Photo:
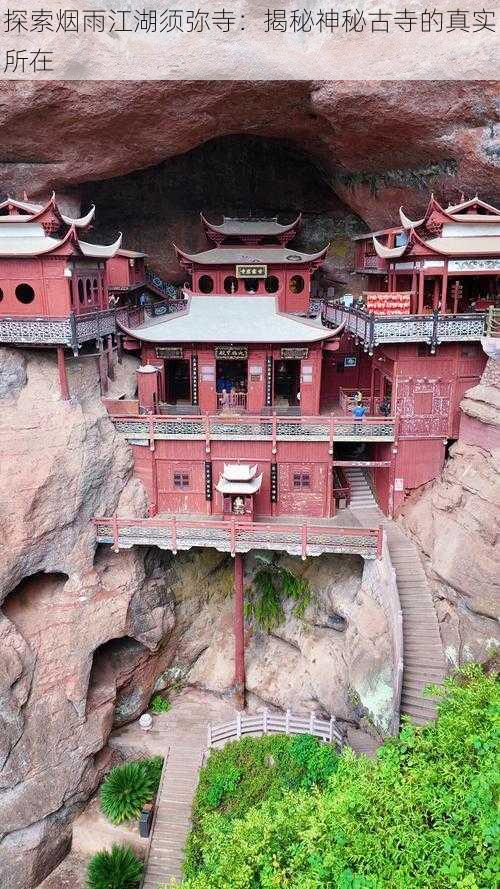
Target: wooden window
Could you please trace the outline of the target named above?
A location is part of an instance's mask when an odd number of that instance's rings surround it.
[[[190,487],[190,480],[189,473],[175,472],[173,475],[173,483],[175,488],[185,489]]]
[[[293,489],[310,489],[310,472],[293,472]]]

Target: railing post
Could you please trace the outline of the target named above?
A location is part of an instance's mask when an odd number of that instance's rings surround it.
[[[308,541],[307,536],[307,524],[303,524],[301,528],[301,556],[302,560],[306,560],[307,554],[307,545]]]
[[[334,718],[332,714],[330,717],[329,732],[329,740],[331,744],[333,741],[334,722]]]
[[[208,415],[204,415],[203,422],[204,422],[205,440],[205,449],[207,454],[210,453],[211,448],[210,429],[210,418]]]
[[[151,452],[155,452],[154,426],[154,420],[151,416],[148,418],[149,432],[149,448]]]
[[[237,710],[236,719],[236,734],[237,740],[241,740],[241,712]]]
[[[290,732],[290,710],[288,709],[286,710],[285,725],[285,733],[288,735]]]
[[[263,734],[267,736],[268,730],[268,724],[267,716],[268,718],[268,713],[267,709],[264,709],[263,716]]]
[[[333,456],[334,444],[334,435],[335,425],[334,414],[332,411],[330,415],[329,434],[329,454]]]
[[[276,411],[273,411],[272,418],[272,454],[277,454],[277,418]]]
[[[211,750],[212,744],[212,728],[211,724],[208,724],[207,731],[207,748]]]
[[[313,734],[314,732],[314,727],[315,711],[311,711],[310,718],[309,729],[310,727],[310,733]]]
[[[236,526],[235,519],[233,516],[231,520],[230,531],[230,552],[232,557],[235,557],[236,551]]]
[[[118,553],[119,551],[119,537],[118,522],[116,513],[112,516],[113,540],[113,547],[112,545],[113,552]]]
[[[173,555],[177,554],[177,535],[176,516],[174,515],[172,516],[171,527],[172,551]]]

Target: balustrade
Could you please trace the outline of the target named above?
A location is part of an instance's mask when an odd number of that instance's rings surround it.
[[[373,348],[381,343],[416,342],[425,342],[433,348],[443,342],[480,340],[486,333],[486,313],[439,314],[435,312],[429,315],[378,315],[370,314],[362,310],[344,306],[338,303],[328,303],[323,306],[323,322],[333,328],[344,322],[346,330],[363,341],[365,350],[372,352]]]
[[[324,553],[341,553],[361,555],[364,559],[380,559],[382,551],[383,533],[381,528],[344,528],[328,524],[298,524],[254,522],[238,523],[234,518],[231,522],[215,519],[180,519],[175,516],[168,516],[145,519],[112,517],[94,518],[97,542],[110,544],[116,549],[129,548],[135,545],[157,546],[175,553],[180,550],[187,550],[193,547],[210,547],[222,552],[245,553],[253,549],[275,550],[302,557],[318,556]]]
[[[208,453],[211,440],[271,440],[274,446],[279,441],[328,441],[332,450],[334,441],[393,442],[396,437],[396,420],[392,417],[367,417],[359,418],[334,416],[298,417],[280,417],[275,415],[268,417],[227,415],[163,416],[159,415],[121,416],[110,416],[115,428],[132,443],[165,439],[180,439],[205,440]]]

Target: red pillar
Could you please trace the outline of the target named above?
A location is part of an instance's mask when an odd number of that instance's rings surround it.
[[[424,300],[425,279],[423,270],[420,270],[419,275],[418,303],[417,314],[423,314]]]
[[[61,398],[67,402],[70,398],[69,388],[64,355],[64,348],[61,346],[57,346],[57,354],[58,370]]]
[[[447,314],[447,301],[448,279],[448,263],[446,259],[443,272],[442,281],[441,304],[441,314]]]
[[[234,687],[235,706],[237,710],[244,710],[245,706],[245,653],[244,630],[244,591],[243,568],[243,555],[236,553],[234,559],[234,636],[235,664]]]

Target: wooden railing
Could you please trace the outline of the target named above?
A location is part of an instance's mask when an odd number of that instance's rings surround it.
[[[184,299],[167,299],[148,302],[143,305],[139,305],[118,307],[115,310],[117,323],[121,326],[127,329],[133,329],[143,324],[146,320],[156,318],[161,318],[167,315],[182,312],[186,310],[188,305],[188,301]]]
[[[114,333],[116,329],[116,317],[114,309],[92,310],[81,314],[69,313],[64,317],[43,316],[29,317],[18,317],[0,314],[0,343],[7,343],[55,345],[65,345],[71,347],[77,353],[79,344],[90,340],[94,340]]]
[[[362,404],[367,405],[369,409],[372,409],[371,390],[366,388],[362,389],[353,388],[349,389],[345,389],[341,387],[339,390],[339,402],[340,408],[344,414],[351,414],[356,402],[355,401],[355,396],[358,392],[362,392],[363,400]]]
[[[111,544],[116,551],[136,545],[156,546],[174,553],[196,547],[208,547],[232,554],[248,552],[253,549],[262,549],[285,552],[303,557],[317,556],[323,553],[342,553],[359,555],[366,559],[379,559],[382,553],[383,533],[382,528],[345,528],[326,523],[321,525],[312,523],[290,524],[283,522],[239,522],[234,519],[229,521],[210,517],[195,519],[181,519],[174,515],[158,516],[154,518],[119,518],[115,515],[110,517],[94,518],[97,542]]]
[[[275,454],[277,442],[296,441],[329,442],[331,454],[336,441],[393,442],[397,436],[397,423],[394,417],[372,417],[354,418],[334,415],[305,417],[282,417],[275,415],[264,417],[250,415],[240,416],[219,415],[151,415],[129,416],[112,415],[111,419],[117,431],[123,434],[130,443],[147,441],[154,448],[154,440],[204,440],[208,454],[212,441],[229,440],[267,440],[272,442],[272,449]]]
[[[334,743],[341,749],[344,743],[344,737],[336,726],[336,719],[332,716],[329,720],[321,719],[313,712],[306,716],[294,715],[288,709],[285,714],[274,713],[266,710],[253,715],[248,715],[237,713],[234,721],[208,727],[207,745],[209,749],[218,744],[233,740],[238,740],[247,735],[253,735],[284,734],[289,735],[308,734],[318,738],[327,743]]]
[[[366,351],[372,352],[377,345],[385,343],[425,342],[434,350],[441,342],[466,341],[476,341],[485,335],[486,323],[486,312],[476,312],[440,315],[436,312],[426,315],[374,315],[352,307],[348,308],[339,303],[328,303],[323,306],[322,319],[327,326],[335,327],[344,322],[346,330],[362,341]]]
[[[227,409],[239,409],[246,410],[247,404],[247,392],[227,392],[225,396],[221,393],[217,393],[217,402],[218,408],[222,410]]]
[[[349,506],[351,498],[351,486],[345,472],[339,466],[333,466],[333,496],[335,501],[344,500],[347,508]]]

